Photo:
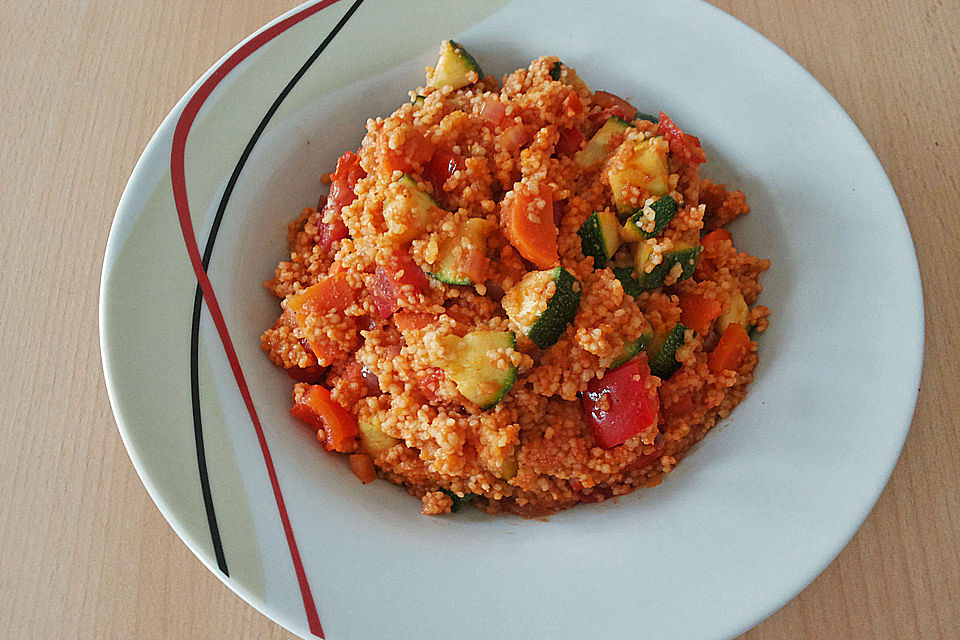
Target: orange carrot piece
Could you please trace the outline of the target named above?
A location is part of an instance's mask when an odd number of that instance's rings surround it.
[[[328,451],[346,453],[355,449],[359,429],[355,418],[341,405],[332,399],[329,390],[319,385],[307,385],[307,389],[290,409],[291,415],[306,422],[318,430],[318,437]]]
[[[720,375],[726,370],[736,371],[742,363],[751,342],[748,333],[744,327],[737,323],[731,323],[724,331],[718,343],[714,349],[708,356],[708,366],[713,375]]]
[[[680,322],[684,325],[700,333],[706,333],[715,319],[719,316],[722,310],[722,305],[718,300],[704,297],[699,294],[679,294],[681,311]]]
[[[349,465],[351,470],[358,478],[362,483],[366,484],[376,479],[376,469],[373,460],[370,455],[363,453],[356,453],[349,456]]]
[[[356,293],[347,281],[345,272],[337,272],[320,281],[298,294],[292,296],[286,300],[286,308],[292,312],[300,329],[306,333],[307,320],[311,315],[320,316],[324,315],[331,311],[338,310],[342,311],[355,301]],[[329,365],[342,354],[336,344],[320,344],[310,340],[310,346],[321,365]]]
[[[505,233],[512,244],[524,258],[532,262],[541,269],[547,269],[556,266],[559,262],[557,237],[558,231],[553,214],[552,189],[545,181],[541,181],[537,195],[523,189],[517,193],[512,205],[505,214],[503,222]],[[543,205],[539,206],[539,201],[543,201]]]

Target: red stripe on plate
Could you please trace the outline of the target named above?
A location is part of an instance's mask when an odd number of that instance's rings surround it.
[[[177,122],[173,136],[171,155],[171,176],[176,210],[190,260],[205,301],[218,333],[240,392],[254,427],[266,467],[296,574],[310,631],[319,638],[325,638],[291,526],[272,459],[263,430],[215,294],[202,262],[189,211],[184,169],[185,146],[188,134],[202,105],[222,79],[247,57],[269,41],[296,24],[340,0],[323,0],[273,25],[246,42],[224,61],[202,84],[186,105]]]

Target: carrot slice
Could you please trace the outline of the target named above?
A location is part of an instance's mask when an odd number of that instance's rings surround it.
[[[700,333],[706,333],[715,319],[719,316],[722,310],[722,304],[718,300],[704,297],[699,294],[679,294],[681,311],[680,322],[684,325]]]
[[[525,188],[517,192],[512,204],[505,213],[503,224],[506,236],[521,255],[541,269],[546,269],[556,266],[559,262],[557,237],[558,231],[553,215],[552,188],[547,182],[541,181],[536,195]]]
[[[716,347],[708,356],[708,366],[713,375],[720,375],[725,371],[736,371],[742,363],[751,342],[748,333],[744,327],[737,323],[731,323],[724,331]]]
[[[364,484],[371,482],[376,479],[376,469],[373,460],[370,455],[363,453],[357,453],[349,455],[349,465],[351,470],[358,478]]]
[[[333,399],[327,389],[319,385],[304,385],[306,389],[290,409],[291,415],[306,422],[318,430],[318,437],[328,451],[346,453],[355,449],[359,430],[355,418],[343,407]],[[295,387],[295,399],[297,392]]]
[[[348,284],[345,272],[338,272],[322,280],[301,292],[292,296],[286,300],[286,308],[293,314],[300,329],[306,333],[308,319],[312,316],[322,316],[334,310],[342,311],[355,301],[355,290]],[[321,365],[329,365],[341,355],[339,348],[333,343],[320,344],[314,341],[309,341],[310,346]]]

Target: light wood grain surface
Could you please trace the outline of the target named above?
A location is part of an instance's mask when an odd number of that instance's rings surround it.
[[[101,260],[116,203],[139,154],[162,118],[193,81],[224,52],[260,25],[292,6],[291,0],[68,0],[61,2],[1,0],[0,9],[0,306],[0,638],[157,638],[293,638],[231,593],[181,543],[148,497],[124,451],[107,402],[98,351],[97,300]],[[895,3],[884,0],[718,0],[716,4],[765,34],[813,73],[852,116],[880,158],[902,202],[918,252],[925,293],[926,353],[919,403],[904,452],[883,495],[860,531],[830,567],[792,602],[742,637],[750,640],[960,638],[960,186],[960,1],[934,0]]]

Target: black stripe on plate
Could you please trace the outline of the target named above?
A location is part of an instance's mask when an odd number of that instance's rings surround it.
[[[200,402],[198,354],[199,340],[199,326],[203,295],[199,283],[196,288],[192,320],[190,352],[191,395],[193,410],[194,432],[201,489],[209,528],[219,569],[225,576],[229,575],[216,518],[205,457]],[[216,239],[231,195],[248,158],[259,139],[283,101],[360,6],[364,0],[356,0],[312,54],[307,59],[277,97],[262,119],[243,151],[228,181],[218,207],[202,256],[202,268],[207,271]]]

